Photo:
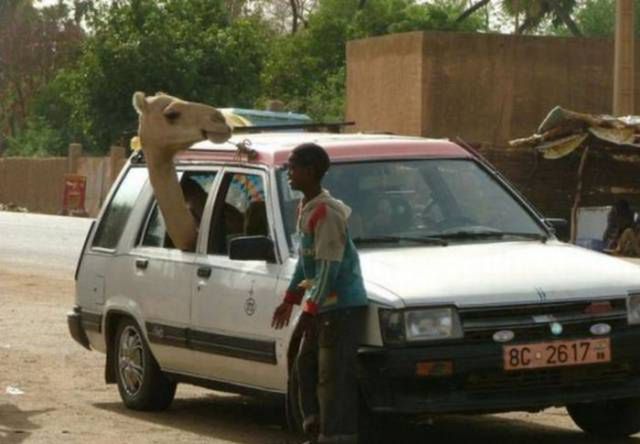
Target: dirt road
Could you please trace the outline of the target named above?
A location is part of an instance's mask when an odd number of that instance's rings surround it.
[[[161,413],[135,413],[122,408],[115,386],[104,385],[104,355],[83,349],[70,338],[66,324],[66,313],[73,304],[73,277],[60,278],[43,272],[32,274],[0,261],[0,443],[185,443],[200,442],[223,443],[273,443],[296,442],[295,437],[282,431],[278,409],[251,399],[223,394],[183,385],[179,387],[176,400],[169,411]]]
[[[93,444],[148,443],[183,443],[292,444],[302,442],[301,438],[283,430],[281,408],[254,399],[210,391],[185,385],[179,385],[176,399],[168,411],[160,413],[142,413],[129,411],[122,406],[115,386],[104,385],[104,355],[83,349],[70,338],[66,324],[66,314],[73,305],[73,269],[90,221],[81,219],[0,212],[0,443],[89,443]],[[395,444],[432,443],[529,443],[533,444],[597,442],[578,431],[563,409],[550,409],[538,414],[517,413],[471,417],[449,416],[436,418],[433,425],[406,425],[387,431],[386,441]],[[625,442],[640,443],[640,438]]]
[[[301,442],[300,438],[281,429],[281,412],[276,407],[254,399],[220,393],[183,385],[179,386],[176,400],[168,411],[160,413],[140,413],[128,411],[121,405],[116,388],[103,383],[103,355],[85,350],[75,343],[68,334],[65,315],[73,303],[73,280],[70,276],[14,265],[0,259],[0,443],[194,443],[198,442],[260,444]],[[562,409],[551,409],[539,414],[520,413],[474,417],[450,416],[439,418],[430,426],[405,426],[400,430],[389,431],[389,440],[395,444],[424,442],[473,443],[574,443],[595,442],[578,431]]]

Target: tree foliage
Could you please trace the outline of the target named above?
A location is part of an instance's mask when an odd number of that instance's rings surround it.
[[[608,35],[613,27],[613,0],[182,0],[61,0],[53,7],[36,9],[30,0],[0,0],[0,132],[9,142],[10,152],[33,155],[64,154],[68,142],[82,142],[88,151],[105,152],[112,143],[125,144],[136,126],[137,118],[130,102],[133,91],[142,90],[150,94],[161,91],[218,106],[258,107],[271,99],[280,99],[290,111],[309,113],[316,120],[338,120],[344,118],[346,68],[345,49],[349,40],[400,32],[428,30],[482,32],[503,29],[495,20],[496,11],[510,21],[518,21],[520,33],[550,32],[563,34]]]
[[[59,69],[69,64],[77,55],[83,36],[83,30],[68,17],[69,10],[63,3],[39,10],[34,8],[31,1],[21,0],[4,0],[0,5],[0,154],[4,144],[2,140],[17,136],[27,125],[27,120],[35,97],[51,80]]]
[[[511,16],[516,16],[523,15],[523,20],[516,32],[523,33],[528,31],[532,31],[540,27],[546,19],[550,20],[551,24],[556,27],[562,25],[566,26],[574,35],[580,36],[581,32],[573,20],[571,16],[577,5],[576,0],[502,0],[503,9]]]
[[[36,117],[47,120],[62,134],[69,135],[81,142],[91,151],[103,151],[116,141],[123,143],[135,128],[137,119],[131,104],[132,93],[139,89],[151,94],[160,91],[166,91],[189,100],[196,100],[223,106],[251,106],[259,91],[259,75],[267,49],[266,42],[270,39],[262,23],[249,19],[230,20],[222,0],[168,0],[164,1],[144,0],[116,1],[94,12],[89,19],[94,34],[85,42],[82,55],[73,69],[62,71],[51,85],[43,91]],[[67,112],[68,121],[58,121],[51,114],[51,106],[55,104]]]
[[[323,0],[309,16],[307,27],[291,35],[280,36],[275,39],[262,73],[263,98],[280,98],[292,108],[306,112],[318,120],[328,120],[344,117],[345,46],[348,40],[377,36],[392,33],[425,30],[475,31],[484,29],[485,23],[483,19],[475,16],[458,23],[456,19],[464,10],[464,2],[454,1],[438,1],[422,4],[409,0]]]
[[[614,35],[615,26],[616,6],[615,0],[591,0],[584,2],[582,7],[577,10],[576,15],[576,20],[586,36],[599,37],[605,37]],[[640,38],[640,5],[635,5],[635,35]]]

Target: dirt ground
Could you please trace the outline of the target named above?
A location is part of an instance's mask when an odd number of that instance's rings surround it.
[[[115,386],[104,384],[104,355],[83,349],[71,339],[66,326],[66,314],[73,305],[73,276],[56,276],[43,270],[29,271],[0,261],[0,443],[194,443],[198,442],[260,444],[301,442],[301,438],[283,430],[280,408],[259,400],[216,392],[184,385],[179,386],[176,399],[168,411],[159,413],[143,413],[126,410],[121,403]],[[485,443],[574,443],[597,442],[578,431],[563,409],[550,409],[539,414],[519,413],[468,417],[452,416],[437,418],[432,425],[407,426],[391,431],[389,441],[395,444],[420,442]],[[627,442],[640,442],[637,438]]]

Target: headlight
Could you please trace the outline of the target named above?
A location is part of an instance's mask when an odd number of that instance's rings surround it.
[[[412,310],[394,310],[380,309],[379,314],[382,334],[385,344],[400,344],[406,341],[419,341],[458,338],[463,336],[462,330],[457,312],[454,307]]]
[[[457,313],[452,307],[446,308],[416,310],[406,311],[405,315],[406,337],[408,341],[419,341],[424,340],[462,337],[462,331]]]
[[[636,293],[637,294],[630,294],[627,300],[627,304],[628,324],[640,324],[640,294]]]

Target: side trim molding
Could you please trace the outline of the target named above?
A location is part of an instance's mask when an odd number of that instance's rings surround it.
[[[276,365],[275,341],[259,340],[218,334],[148,322],[146,325],[149,341],[156,344],[185,348],[206,353],[228,356],[241,359]]]

